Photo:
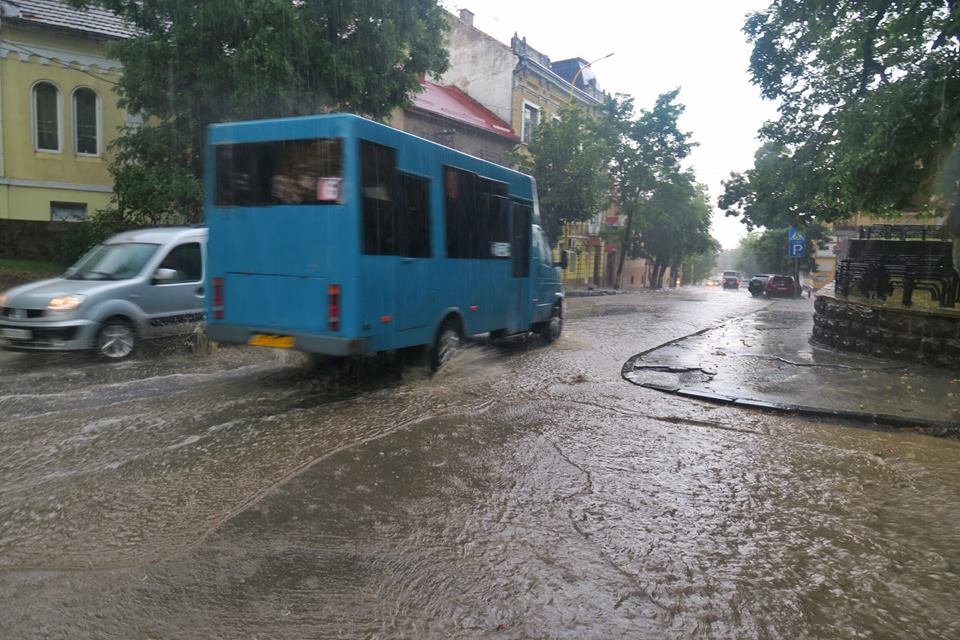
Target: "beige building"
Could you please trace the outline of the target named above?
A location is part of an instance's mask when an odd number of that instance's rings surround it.
[[[126,121],[126,115],[118,106],[114,89],[121,73],[120,63],[105,56],[106,43],[126,36],[128,30],[115,15],[95,8],[80,12],[60,2],[24,0],[12,2],[0,1],[0,176],[0,220],[7,219],[40,221],[79,220],[108,204],[113,184],[108,169],[108,147]]]

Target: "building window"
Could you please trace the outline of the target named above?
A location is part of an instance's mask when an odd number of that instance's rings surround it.
[[[523,106],[522,127],[522,139],[523,143],[528,144],[531,142],[533,129],[540,123],[540,109],[535,105],[524,102]]]
[[[51,221],[59,221],[76,222],[86,220],[87,214],[87,203],[54,202],[50,202],[50,217]]]
[[[99,99],[96,93],[88,88],[78,88],[73,95],[73,111],[75,134],[75,145],[76,153],[83,155],[98,155],[100,147],[99,104]]]
[[[48,82],[39,82],[34,85],[32,93],[35,148],[40,151],[57,152],[61,151],[60,138],[60,123],[61,117],[60,108],[60,93],[56,86]]]

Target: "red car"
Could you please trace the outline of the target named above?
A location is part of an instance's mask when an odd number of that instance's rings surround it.
[[[766,286],[765,292],[768,297],[795,297],[797,289],[793,276],[773,275],[768,278]]]

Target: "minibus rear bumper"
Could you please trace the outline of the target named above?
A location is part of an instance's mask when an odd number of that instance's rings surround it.
[[[237,326],[217,323],[206,325],[205,334],[213,341],[229,344],[250,344],[252,339],[259,336],[266,336],[280,338],[292,338],[292,344],[288,347],[305,352],[344,357],[363,355],[366,351],[366,339],[319,335],[284,331],[275,329],[262,329],[246,326]]]

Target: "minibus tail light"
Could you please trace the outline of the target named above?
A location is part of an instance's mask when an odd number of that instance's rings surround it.
[[[331,331],[338,331],[340,327],[340,304],[341,290],[340,285],[329,285],[328,292],[328,329]]]
[[[212,279],[212,309],[214,319],[221,320],[225,318],[224,297],[224,283],[223,278],[217,277]]]

